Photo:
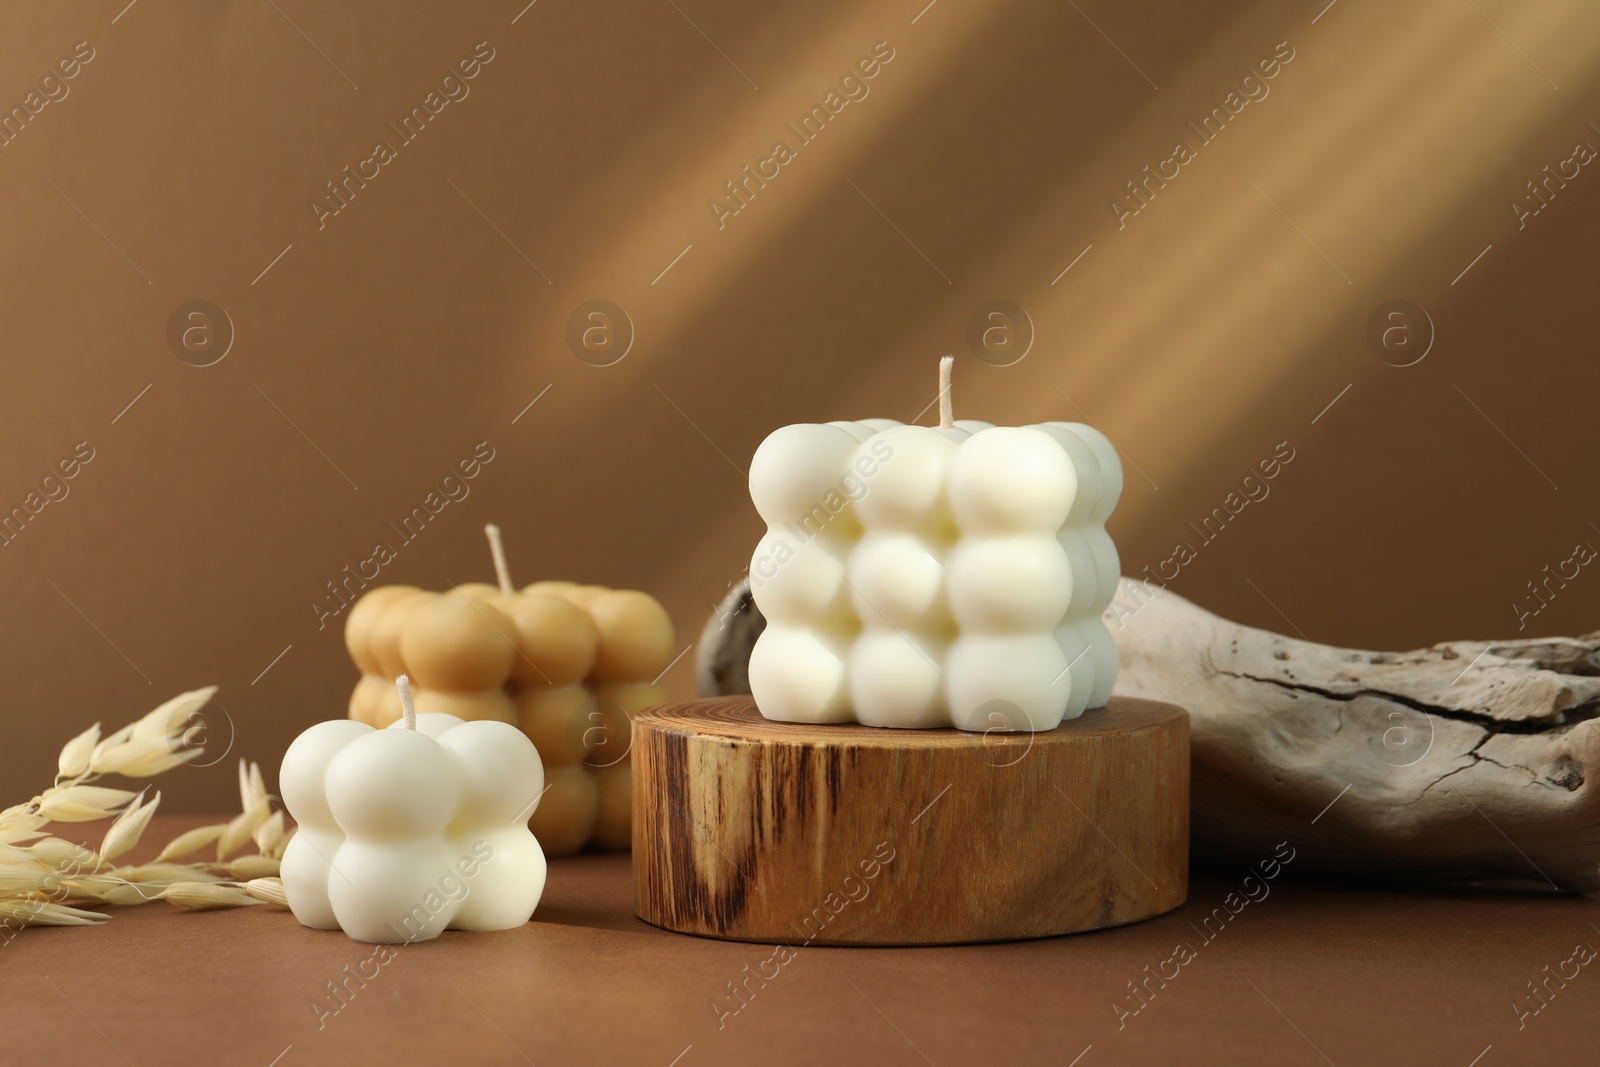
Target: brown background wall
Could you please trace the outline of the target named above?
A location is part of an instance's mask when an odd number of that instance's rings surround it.
[[[1112,526],[1130,575],[1196,545],[1172,588],[1243,622],[1369,648],[1515,633],[1527,583],[1600,536],[1594,449],[1594,247],[1600,232],[1600,170],[1588,165],[1520,230],[1510,202],[1581,139],[1600,145],[1600,7],[1565,2],[1109,3],[619,3],[353,4],[98,2],[0,9],[0,101],[17,104],[80,40],[95,56],[0,152],[5,241],[0,252],[0,508],[16,506],[82,441],[95,457],[0,553],[6,686],[0,776],[11,801],[42,787],[59,744],[97,718],[115,727],[179,690],[215,681],[243,754],[272,768],[297,730],[341,713],[353,678],[336,623],[319,630],[311,604],[482,440],[496,457],[380,577],[434,587],[490,577],[480,526],[500,522],[519,578],[560,577],[649,589],[666,602],[687,645],[759,535],[740,472],[766,432],[787,422],[916,414],[934,399],[936,356],[957,352],[957,414],[1008,423],[1090,418],[1124,449],[1128,487]],[[707,203],[883,40],[894,52],[869,87],[720,229]],[[1182,136],[1283,41],[1294,56],[1218,138],[1120,229],[1107,202]],[[437,84],[483,41],[495,58],[322,228],[308,204]],[[1438,335],[1425,359],[1405,369],[1381,363],[1363,337],[1375,307],[1401,297],[1423,305]],[[568,350],[567,318],[592,298],[626,308],[637,337],[620,363],[596,368]],[[996,298],[1024,307],[1035,337],[1026,358],[1003,368],[976,359],[965,338],[973,309]],[[225,308],[236,336],[221,362],[196,368],[168,348],[168,317],[195,298]],[[1283,441],[1296,457],[1211,545],[1190,530]],[[1531,633],[1592,629],[1600,577],[1585,570],[1528,623]],[[231,808],[231,758],[161,783],[176,807]],[[691,690],[692,652],[666,679],[677,694]]]

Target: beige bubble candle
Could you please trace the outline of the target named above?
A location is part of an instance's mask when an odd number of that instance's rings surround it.
[[[443,713],[466,721],[497,720],[517,725],[536,746],[545,771],[545,793],[529,824],[548,856],[569,855],[587,846],[622,850],[630,847],[632,802],[629,725],[634,714],[667,698],[658,678],[673,662],[674,629],[662,606],[647,593],[560,581],[540,581],[519,589],[512,583],[498,527],[486,527],[498,583],[468,583],[438,594],[403,585],[372,588],[353,605],[346,623],[345,644],[362,677],[350,697],[349,718],[383,729],[403,714],[391,679],[403,673],[412,679],[418,713]]]

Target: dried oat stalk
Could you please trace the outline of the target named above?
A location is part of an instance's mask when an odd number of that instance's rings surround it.
[[[211,686],[174,697],[136,722],[103,737],[98,723],[71,740],[60,752],[55,783],[29,801],[0,811],[0,937],[7,939],[26,925],[84,925],[102,922],[109,916],[92,908],[102,905],[138,905],[160,898],[190,909],[284,904],[278,864],[293,831],[273,807],[258,764],[240,760],[241,813],[229,821],[188,831],[167,844],[151,863],[119,866],[115,861],[138,844],[158,806],[161,796],[93,784],[107,774],[146,779],[193,760],[204,751],[194,717],[217,691]],[[98,848],[50,835],[48,823],[89,822],[112,819]],[[214,845],[215,859],[182,861]],[[251,843],[255,853],[241,853]]]

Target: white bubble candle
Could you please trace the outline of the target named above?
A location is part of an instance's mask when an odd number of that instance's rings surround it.
[[[750,655],[749,680],[756,704],[768,719],[816,723],[853,721],[880,727],[1045,730],[1108,702],[1117,671],[1117,652],[1100,615],[1114,597],[1120,574],[1118,554],[1104,526],[1122,491],[1122,466],[1112,442],[1091,426],[1061,421],[1013,428],[951,417],[950,359],[941,360],[940,426],[926,427],[880,419],[785,426],[769,435],[755,453],[749,475],[751,499],[769,529],[751,557],[752,596],[768,623]]]
[[[527,824],[543,790],[543,768],[535,746],[516,726],[493,720],[467,721],[442,713],[415,713],[405,676],[398,680],[404,716],[384,730],[350,719],[322,722],[304,731],[288,748],[279,773],[282,799],[299,828],[282,858],[281,873],[289,907],[303,926],[341,930],[356,940],[373,944],[434,939],[445,929],[480,931],[507,929],[528,922],[540,898],[546,878],[546,859]]]

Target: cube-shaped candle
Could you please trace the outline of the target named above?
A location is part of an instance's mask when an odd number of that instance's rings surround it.
[[[1110,440],[1089,425],[1059,422],[1011,428],[962,419],[937,428],[872,420],[784,426],[763,441],[750,466],[750,496],[769,529],[751,557],[750,590],[767,623],[750,656],[749,681],[757,706],[768,719],[805,722],[855,722],[882,727],[1045,730],[1108,702],[1118,667],[1116,649],[1100,615],[1114,597],[1120,573],[1117,551],[1103,526],[1122,492],[1122,465]]]
[[[662,606],[646,593],[558,581],[537,582],[517,590],[506,575],[495,529],[490,535],[502,584],[469,583],[437,594],[406,585],[369,589],[353,606],[344,631],[347,648],[363,676],[350,696],[349,718],[384,728],[401,717],[392,677],[406,673],[415,684],[418,711],[449,714],[465,720],[497,720],[517,725],[535,745],[544,765],[546,792],[533,816],[532,828],[548,856],[568,855],[587,846],[626,850],[631,842],[632,785],[629,750],[631,717],[666,698],[658,677],[673,663],[673,627]]]

